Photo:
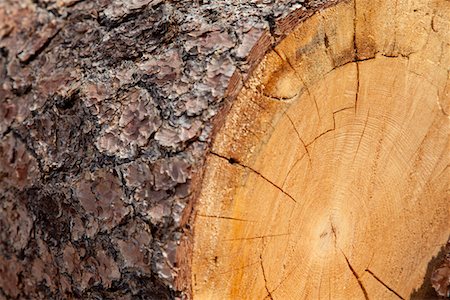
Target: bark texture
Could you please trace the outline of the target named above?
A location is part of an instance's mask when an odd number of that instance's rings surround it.
[[[65,298],[102,299],[156,299],[184,297],[189,293],[189,279],[180,268],[189,266],[189,219],[197,181],[213,129],[213,118],[236,93],[251,70],[268,49],[287,33],[283,27],[326,4],[321,1],[203,1],[185,2],[153,0],[116,1],[40,0],[32,1],[0,0],[0,299],[61,299]],[[290,18],[283,18],[294,11]]]

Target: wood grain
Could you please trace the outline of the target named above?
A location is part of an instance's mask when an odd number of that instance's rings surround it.
[[[450,3],[445,1],[374,1],[355,0],[342,2],[316,13],[295,27],[290,34],[265,56],[241,90],[216,136],[210,153],[196,210],[192,272],[194,299],[407,299],[423,282],[428,263],[446,242],[450,234],[448,182],[449,142],[448,92],[450,60]]]

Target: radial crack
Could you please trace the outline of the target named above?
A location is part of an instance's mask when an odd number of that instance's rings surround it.
[[[356,279],[363,293],[366,300],[370,299],[369,298],[366,290],[360,279],[360,278],[350,263],[347,257],[341,249],[340,250],[346,261],[349,268]]]
[[[357,111],[358,99],[359,101],[360,85],[360,71],[359,64],[360,63],[356,62],[356,88],[355,103],[354,108],[355,106],[355,115]]]
[[[324,33],[324,40],[325,51],[330,59],[331,62],[334,69],[336,67],[336,63],[334,57],[330,48],[330,44],[328,36],[325,30]],[[326,19],[325,16],[322,15],[322,19],[325,23]]]
[[[290,122],[295,131],[297,136],[299,140],[302,144],[303,145],[307,155],[309,159],[310,165],[312,165],[312,162],[310,154],[308,149],[307,148],[305,143],[301,137],[299,132],[296,127],[293,121],[287,112],[285,112],[285,114]]]
[[[319,122],[321,121],[321,117],[318,105],[315,97],[313,96],[315,95],[310,95],[310,96],[313,100],[316,110],[319,120]]]
[[[295,271],[300,267],[300,264],[296,264],[292,270],[285,276],[271,292],[272,293],[274,292],[287,280],[294,272]]]
[[[355,53],[355,60],[358,60],[358,53],[356,37],[357,19],[357,7],[356,0],[354,0],[353,5],[354,3],[354,17],[353,22],[354,30],[353,41],[353,45]]]
[[[242,167],[251,171],[262,178],[263,179],[271,185],[277,189],[289,198],[294,202],[297,203],[297,202],[294,197],[289,194],[280,187],[270,180],[263,175],[259,172],[250,167],[243,164],[233,158],[228,158],[224,156],[214,152],[210,151],[211,154],[216,156],[222,159],[226,160],[231,164],[236,164]]]
[[[284,179],[282,184],[282,188],[284,188],[284,186],[291,173],[297,164],[303,159],[306,154],[306,151],[300,158],[295,161],[295,162],[289,170],[286,175]],[[306,150],[306,145],[305,148]]]
[[[261,267],[264,280],[265,284],[265,288],[268,294],[269,299],[270,299],[274,300],[273,299],[272,295],[268,287],[268,284],[266,276],[264,267],[263,262],[262,255],[260,255],[260,263]]]
[[[241,238],[227,239],[221,241],[230,241],[247,240],[251,240],[258,239],[269,238],[285,236],[290,235],[290,233],[283,233],[281,234],[276,234],[260,236],[250,237],[245,238]]]
[[[397,42],[398,36],[397,38],[398,32],[398,18],[394,18],[393,21],[395,22],[394,25],[394,32],[393,37],[394,41],[393,43],[392,52],[394,52],[396,47],[397,47]],[[398,16],[398,0],[395,0],[394,9],[394,15],[397,16]]]
[[[248,264],[238,268],[228,270],[224,272],[218,273],[220,275],[226,274],[237,271],[248,268],[249,267],[253,266],[259,263],[259,261],[255,261],[255,262]]]
[[[363,137],[364,136],[368,121],[369,114],[369,110],[368,110],[365,122],[364,123],[363,131],[362,132],[359,140],[358,143],[353,160],[353,164],[355,160],[359,150]]]
[[[279,56],[282,61],[286,62],[298,77],[300,77],[296,70],[288,59],[283,55],[275,48],[272,50]]]
[[[371,271],[368,269],[364,270],[371,275],[372,275],[374,279],[375,279],[380,283],[387,289],[394,294],[400,299],[405,300],[401,295],[391,288],[386,284],[378,277]]]
[[[248,222],[255,222],[255,221],[243,219],[231,217],[215,215],[211,215],[197,214],[197,216],[209,218],[213,218],[229,220],[237,221]]]
[[[310,95],[311,97],[311,94],[309,90],[309,87],[307,86],[305,81],[300,75],[294,67],[288,58],[283,55],[275,48],[273,50],[275,54],[277,54],[282,61],[286,62],[300,81],[304,86],[309,96]]]
[[[336,229],[331,219],[331,216],[330,218],[330,222],[333,235],[334,239],[335,247],[338,248],[337,243],[337,236]],[[342,250],[341,251],[342,253]]]

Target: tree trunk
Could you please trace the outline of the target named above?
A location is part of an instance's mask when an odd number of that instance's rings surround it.
[[[180,2],[155,0],[46,0],[28,1],[0,0],[0,298],[11,299],[320,299],[426,299],[449,294],[450,264],[444,246],[450,235],[448,186],[450,77],[450,1],[440,0],[398,0],[310,1],[298,3],[287,1],[215,1]]]

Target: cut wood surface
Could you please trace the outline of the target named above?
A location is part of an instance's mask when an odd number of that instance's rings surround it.
[[[446,243],[450,233],[449,181],[450,23],[450,1],[381,1],[357,0],[343,2],[318,12],[303,21],[264,58],[239,93],[216,135],[208,157],[194,225],[192,277],[194,299],[409,299],[423,283],[428,263]]]

